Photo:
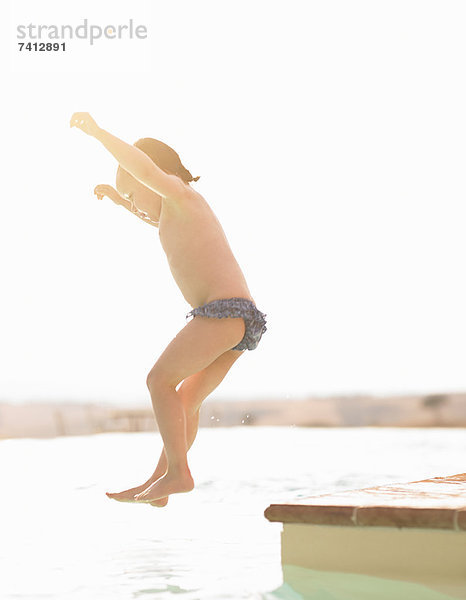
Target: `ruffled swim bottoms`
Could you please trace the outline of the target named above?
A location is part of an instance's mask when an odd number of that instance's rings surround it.
[[[254,350],[257,346],[263,334],[267,330],[266,323],[265,314],[258,310],[252,301],[244,298],[234,297],[235,298],[218,299],[193,309],[185,317],[200,315],[215,318],[239,317],[244,319],[245,325],[245,333],[241,341],[232,350]]]

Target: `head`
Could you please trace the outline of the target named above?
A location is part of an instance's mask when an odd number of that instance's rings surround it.
[[[179,156],[176,151],[166,144],[158,140],[151,138],[140,138],[134,145],[148,155],[157,166],[169,174],[173,174],[179,177],[187,184],[192,181],[197,181],[199,177],[193,178],[190,172],[182,164]]]
[[[197,181],[200,177],[193,178],[191,174],[183,165],[178,154],[168,145],[158,140],[151,138],[142,138],[132,144],[141,150],[160,168],[168,174],[173,174],[181,178],[184,183],[189,185],[190,181]],[[129,173],[120,167],[118,167],[116,184],[119,192],[123,194],[131,193],[138,206],[143,209],[154,196],[161,200],[160,196],[142,184]]]

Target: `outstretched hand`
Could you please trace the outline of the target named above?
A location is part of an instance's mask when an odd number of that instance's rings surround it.
[[[111,185],[105,184],[100,184],[95,187],[94,192],[98,199],[102,200],[104,196],[108,197],[116,203],[119,203],[115,200],[119,196],[115,189]]]
[[[72,116],[70,122],[70,127],[77,127],[87,134],[93,136],[95,136],[100,129],[95,121],[88,112],[75,112]]]

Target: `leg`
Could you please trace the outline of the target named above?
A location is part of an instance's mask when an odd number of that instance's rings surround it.
[[[106,493],[109,498],[125,502],[134,502],[136,495],[142,492],[161,477],[165,475],[167,471],[167,460],[165,448],[163,447],[156,469],[149,479],[144,483],[140,485],[123,491],[118,493]],[[192,444],[197,434],[199,419],[199,410],[190,415],[186,413],[186,426],[188,451]],[[162,507],[168,503],[168,496],[166,496],[151,502],[152,505]]]
[[[187,461],[186,417],[182,402],[176,388],[181,381],[207,367],[226,351],[237,345],[244,335],[245,328],[244,321],[238,318],[228,318],[220,319],[197,316],[185,326],[163,352],[147,377],[147,384],[151,395],[154,411],[161,436],[163,440],[168,464],[167,473],[141,494],[135,497],[136,501],[150,502],[174,493],[191,491],[194,485]]]
[[[177,392],[180,397],[185,412],[187,423],[187,437],[188,449],[191,447],[196,437],[199,423],[199,411],[203,401],[215,390],[224,378],[234,363],[243,353],[243,351],[229,350],[225,352],[206,368],[184,379]],[[163,448],[154,476],[157,472],[159,477],[165,473],[167,466],[167,457],[165,449]]]
[[[186,417],[186,429],[188,450],[192,445],[197,435],[199,421],[199,411],[203,401],[212,393],[223,380],[234,363],[245,351],[228,350],[207,367],[185,379],[177,391],[182,401]],[[167,472],[167,459],[165,449],[163,447],[156,469],[150,478],[141,485],[115,494],[107,493],[108,497],[121,501],[134,501],[134,496],[143,491]],[[150,503],[155,506],[165,506],[168,501],[168,496]]]

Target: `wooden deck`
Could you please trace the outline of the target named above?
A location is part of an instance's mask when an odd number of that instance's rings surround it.
[[[310,497],[294,501],[290,503],[272,504],[266,509],[264,515],[270,521],[279,521],[285,523],[303,523],[348,526],[414,527],[418,528],[459,530],[466,531],[466,473],[399,484],[393,484]]]
[[[410,586],[408,596],[414,598],[445,598],[466,599],[466,473],[403,483],[392,484],[307,497],[268,506],[263,515],[270,521],[283,523],[282,540],[282,563],[285,581],[288,574],[300,567],[300,578],[293,589],[307,595],[323,589],[324,578],[327,586],[341,577],[350,578],[356,595],[371,586],[374,600],[385,597],[376,590],[383,587],[383,582],[403,586]],[[339,598],[335,591],[329,587],[324,590]],[[400,595],[405,594],[400,586]]]

